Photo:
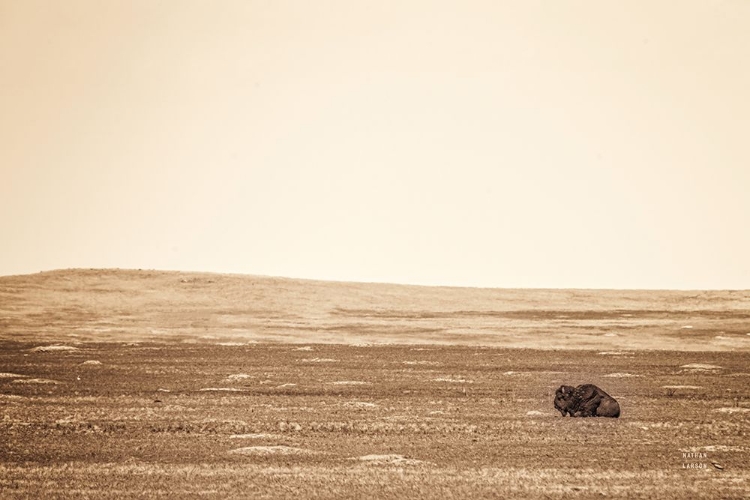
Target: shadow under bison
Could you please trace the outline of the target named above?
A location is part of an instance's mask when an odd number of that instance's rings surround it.
[[[618,418],[620,415],[620,407],[617,401],[600,388],[592,384],[584,384],[577,387],[568,386],[564,385],[557,389],[554,404],[555,408],[561,413],[563,417],[567,414],[573,417],[603,417]]]

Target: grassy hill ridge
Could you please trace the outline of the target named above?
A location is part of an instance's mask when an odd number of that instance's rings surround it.
[[[750,291],[563,290],[559,289],[495,289],[333,282],[259,276],[163,271],[100,269],[70,269],[26,275],[0,277],[0,339],[60,342],[111,341],[181,341],[217,343],[263,341],[318,343],[424,343],[568,349],[652,349],[726,351],[750,349]]]

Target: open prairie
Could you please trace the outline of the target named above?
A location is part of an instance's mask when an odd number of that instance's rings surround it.
[[[0,278],[0,495],[4,498],[123,498],[160,497],[337,498],[348,497],[469,498],[496,497],[543,498],[747,498],[750,494],[750,292],[691,292],[555,290],[496,290],[318,282],[272,278],[144,271],[76,270]],[[620,401],[620,419],[564,419],[551,406],[555,389],[562,384],[595,383]]]

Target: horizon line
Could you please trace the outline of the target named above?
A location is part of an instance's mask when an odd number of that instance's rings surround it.
[[[142,268],[94,267],[73,267],[69,268],[58,268],[41,270],[27,273],[0,275],[0,279],[5,278],[32,276],[40,274],[70,272],[74,271],[141,272],[201,274],[219,276],[250,277],[315,282],[347,284],[362,284],[385,285],[428,288],[443,288],[501,290],[576,290],[599,291],[620,291],[675,292],[749,292],[750,288],[642,288],[584,287],[534,286],[487,286],[444,284],[407,283],[403,282],[385,281],[328,279],[312,277],[297,277],[265,274],[209,271],[199,270]]]

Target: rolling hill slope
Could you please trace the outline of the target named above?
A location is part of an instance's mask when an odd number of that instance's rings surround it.
[[[265,341],[319,343],[427,343],[532,348],[578,349],[654,349],[695,351],[750,350],[750,291],[650,291],[612,290],[489,289],[330,282],[255,276],[176,272],[98,269],[53,271],[29,275],[0,277],[0,339],[57,342],[117,341],[183,341],[216,343]]]

